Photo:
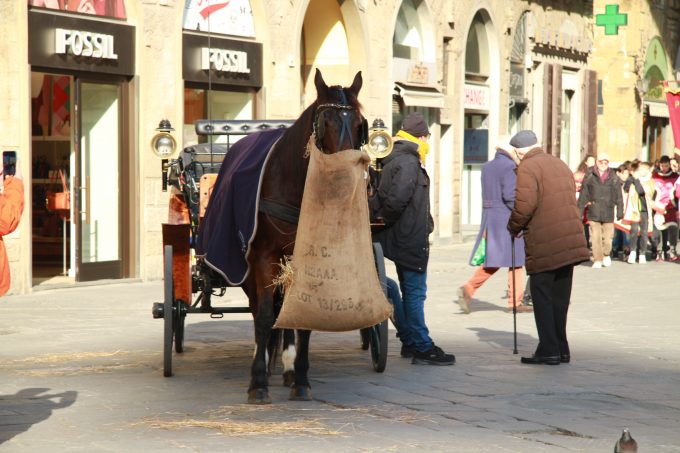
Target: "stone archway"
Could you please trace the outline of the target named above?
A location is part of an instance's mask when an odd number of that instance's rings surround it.
[[[345,2],[341,5],[335,0],[310,0],[306,9],[302,26],[300,42],[301,98],[303,109],[317,97],[313,81],[313,72],[316,68],[320,69],[327,84],[347,86],[351,83],[356,72],[361,69],[365,60],[364,55],[363,36],[361,24],[354,2]]]

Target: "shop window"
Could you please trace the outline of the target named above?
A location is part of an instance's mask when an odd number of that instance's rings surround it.
[[[185,146],[207,141],[207,137],[203,136],[199,137],[195,132],[194,125],[195,121],[201,119],[226,120],[248,120],[253,119],[253,100],[255,95],[251,92],[221,91],[190,88],[185,88],[183,142]],[[226,136],[216,136],[214,142],[226,141]]]
[[[77,13],[117,18],[118,19],[126,19],[126,14],[124,0],[65,0],[60,1],[54,0],[28,0],[29,6],[61,10]]]
[[[69,181],[71,145],[71,126],[72,78],[68,76],[55,75],[33,72],[31,76],[32,158],[32,198],[31,202],[32,224],[32,273],[36,281],[46,280],[66,273],[70,257],[70,246],[71,230],[67,213],[48,209],[47,198],[48,192],[59,192],[63,190],[60,173]]]

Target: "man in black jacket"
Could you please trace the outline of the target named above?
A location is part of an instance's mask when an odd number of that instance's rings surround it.
[[[380,182],[375,196],[370,199],[372,211],[384,220],[385,228],[375,235],[374,239],[380,242],[387,258],[395,262],[403,299],[404,319],[397,327],[402,345],[401,356],[413,357],[412,364],[452,365],[456,358],[434,345],[425,322],[424,307],[427,287],[426,283],[429,246],[428,236],[433,231],[434,223],[430,214],[429,191],[429,179],[423,164],[428,148],[429,129],[422,113],[415,112],[408,115],[402,123],[402,128],[397,134],[393,150],[389,156],[384,159]]]

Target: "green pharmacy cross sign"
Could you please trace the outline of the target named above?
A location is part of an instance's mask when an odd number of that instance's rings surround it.
[[[618,27],[627,25],[627,14],[618,13],[619,5],[605,5],[605,14],[596,14],[596,26],[605,26],[605,35],[618,35]]]

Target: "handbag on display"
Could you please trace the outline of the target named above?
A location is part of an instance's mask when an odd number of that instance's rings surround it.
[[[46,193],[46,206],[49,211],[70,211],[70,193],[68,188],[63,170],[59,169],[58,173],[62,184],[62,191],[58,192],[48,190]]]

